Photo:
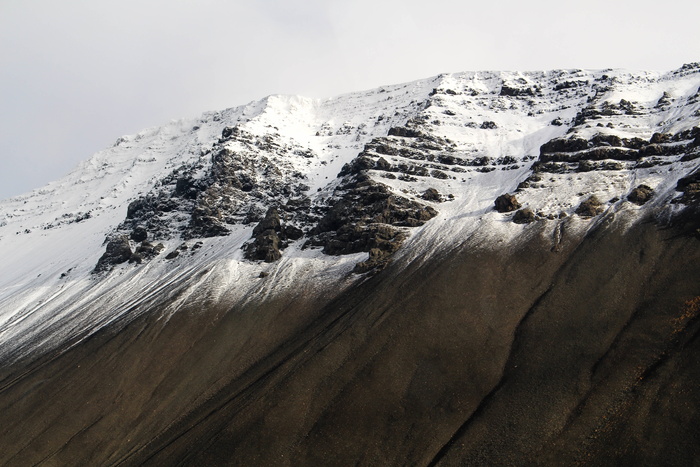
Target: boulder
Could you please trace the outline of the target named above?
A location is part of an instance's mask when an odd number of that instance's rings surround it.
[[[109,270],[115,265],[129,261],[133,254],[127,235],[119,235],[108,239],[105,253],[100,258],[93,272],[97,273]]]
[[[513,217],[513,222],[519,224],[525,224],[534,222],[536,219],[535,213],[531,209],[527,208],[524,208],[517,211],[516,212]]]
[[[502,213],[515,211],[521,207],[521,205],[518,201],[515,195],[505,193],[497,198],[496,197],[495,203],[495,207],[497,211]]]
[[[178,255],[179,257],[179,251],[177,250],[173,250],[164,257],[168,260],[176,258]]]
[[[604,208],[602,203],[594,194],[587,199],[581,203],[575,211],[575,213],[582,217],[592,217],[596,216],[604,211]]]
[[[654,194],[654,190],[650,187],[642,184],[633,189],[627,197],[629,201],[638,205],[642,205],[649,201]]]
[[[422,193],[421,198],[428,201],[436,202],[440,202],[443,200],[442,197],[438,191],[434,188],[428,188]]]

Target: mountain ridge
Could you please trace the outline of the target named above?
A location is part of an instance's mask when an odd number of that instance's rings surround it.
[[[138,465],[143,463],[236,464],[354,463],[373,465],[516,461],[553,463],[576,457],[580,435],[602,420],[568,382],[605,367],[620,383],[580,383],[606,407],[629,390],[635,365],[651,370],[655,358],[675,364],[690,357],[698,309],[694,308],[697,246],[700,140],[700,64],[690,64],[672,72],[585,71],[456,73],[327,99],[278,96],[123,137],[61,180],[29,194],[0,202],[0,255],[6,263],[0,278],[0,354],[3,362],[1,400],[9,419],[27,416],[15,434],[4,431],[5,463],[14,463],[42,444],[50,449],[29,455],[30,463],[54,461]],[[572,341],[551,355],[540,355],[536,345],[548,331]],[[527,407],[523,425],[503,425],[529,397],[541,404]],[[603,436],[590,450],[612,460],[614,440]],[[644,453],[658,460],[670,442],[662,436]],[[549,457],[536,453],[553,439],[566,439]],[[679,440],[696,439],[696,429],[675,425]],[[113,372],[112,377],[75,368],[76,361]],[[695,420],[697,391],[688,388],[689,417]],[[94,404],[83,412],[70,413],[80,396]],[[29,415],[41,407],[54,415],[48,423]],[[495,449],[494,429],[514,444]],[[119,434],[122,446],[100,439],[110,429]],[[471,448],[461,447],[467,432],[476,434]],[[536,412],[547,412],[552,427],[537,420]],[[677,459],[688,459],[695,451],[688,444]],[[546,373],[566,375],[547,386]],[[562,426],[558,409],[576,423]],[[108,406],[115,403],[125,418],[110,414]],[[304,386],[313,387],[319,402],[309,399]],[[524,377],[511,364],[533,368]],[[54,408],[44,406],[47,395],[58,402]],[[295,409],[297,402],[310,409],[306,416]],[[354,403],[374,408],[352,413]],[[634,449],[620,459],[641,459]],[[546,386],[541,398],[531,391]],[[599,346],[589,339],[604,336]]]

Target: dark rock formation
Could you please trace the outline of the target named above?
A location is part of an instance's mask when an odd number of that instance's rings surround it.
[[[633,189],[627,197],[629,201],[638,205],[642,205],[649,201],[653,197],[654,191],[651,187],[642,184]]]
[[[496,198],[494,203],[497,211],[502,213],[515,211],[521,207],[521,205],[518,201],[515,195],[509,194],[503,194]]]
[[[551,140],[540,147],[540,154],[544,154],[560,152],[574,152],[588,149],[588,141],[582,138],[556,138]]]
[[[178,250],[174,250],[170,252],[165,256],[166,261],[167,260],[170,260],[175,258],[179,256],[180,252]]]
[[[697,202],[700,198],[700,170],[696,170],[696,171],[685,177],[678,180],[676,190],[682,192],[683,194],[678,201],[687,204]]]
[[[523,208],[516,211],[513,217],[513,222],[520,224],[525,224],[534,222],[536,219],[535,213],[531,209],[527,208]]]
[[[604,211],[603,203],[594,195],[592,195],[580,204],[575,211],[575,213],[582,217],[593,217],[598,215]]]
[[[132,252],[128,237],[125,235],[118,235],[108,239],[105,253],[100,258],[93,272],[98,273],[109,270],[114,266],[128,261],[132,256]]]
[[[141,242],[146,240],[148,236],[148,232],[145,227],[140,226],[136,226],[130,235],[130,239],[137,242]]]
[[[335,199],[310,233],[311,237],[306,245],[323,247],[324,253],[333,255],[369,252],[373,249],[378,250],[357,270],[363,272],[386,263],[390,255],[396,251],[406,237],[399,228],[420,226],[438,214],[433,208],[393,193],[387,186],[374,181],[361,173],[347,179],[346,183],[336,190]]]
[[[421,198],[427,201],[438,202],[442,202],[443,198],[438,191],[434,188],[428,188],[421,194]]]
[[[283,224],[281,218],[279,210],[274,207],[268,209],[264,218],[254,227],[252,236],[253,241],[245,246],[245,257],[250,260],[258,261],[273,262],[281,258],[282,254],[282,250],[288,246],[289,241],[297,240],[303,237],[304,232],[299,228],[289,224]]]
[[[384,225],[379,224],[370,226],[359,233],[359,239],[355,237],[362,245],[361,252],[369,248],[369,256],[367,260],[359,263],[354,267],[354,272],[360,274],[373,270],[382,270],[388,263],[392,254],[398,250],[406,237],[402,232]]]
[[[391,127],[388,132],[388,136],[394,136],[408,138],[417,138],[423,136],[421,132],[417,130],[409,128],[403,127]]]
[[[625,167],[623,163],[617,163],[612,161],[635,161],[634,168],[644,168],[671,163],[668,158],[681,155],[683,161],[692,160],[700,156],[700,151],[695,150],[695,140],[697,132],[693,129],[674,134],[655,133],[649,142],[636,137],[630,138],[621,138],[616,135],[601,133],[596,134],[589,141],[579,137],[565,138],[556,138],[541,146],[538,161],[533,165],[533,169],[541,172],[564,173],[573,171],[584,172],[595,170],[620,170]]]
[[[650,141],[651,144],[658,144],[667,143],[671,141],[672,137],[672,135],[667,133],[654,133],[651,138]]]
[[[285,247],[280,236],[284,236],[281,222],[278,210],[275,208],[269,208],[264,218],[253,230],[253,242],[247,245],[245,251],[245,258],[252,260],[259,260],[267,262],[274,262],[281,258],[281,249]]]
[[[504,96],[516,97],[521,96],[535,96],[538,91],[530,87],[525,87],[521,88],[509,86],[504,84],[501,88],[499,95]]]
[[[147,261],[158,255],[166,247],[161,243],[154,245],[147,241],[143,241],[136,249],[128,261],[131,262],[140,264],[144,261]]]

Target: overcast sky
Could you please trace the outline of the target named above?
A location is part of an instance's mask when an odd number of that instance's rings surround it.
[[[700,1],[604,0],[569,2],[558,0],[506,1],[388,0],[167,0],[0,0],[0,198],[21,194],[62,176],[95,152],[111,145],[119,136],[176,119],[243,104],[270,94],[294,94],[322,97],[424,78],[445,72],[489,70],[529,70],[563,68],[620,68],[670,70],[700,59]]]

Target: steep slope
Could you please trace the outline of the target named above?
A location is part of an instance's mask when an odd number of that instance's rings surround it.
[[[697,456],[697,331],[700,126],[700,65],[688,65],[669,73],[576,70],[522,73],[462,73],[323,100],[278,96],[123,138],[57,183],[0,204],[0,319],[2,462],[8,465],[67,464],[186,465],[429,464],[560,463],[686,464]]]

